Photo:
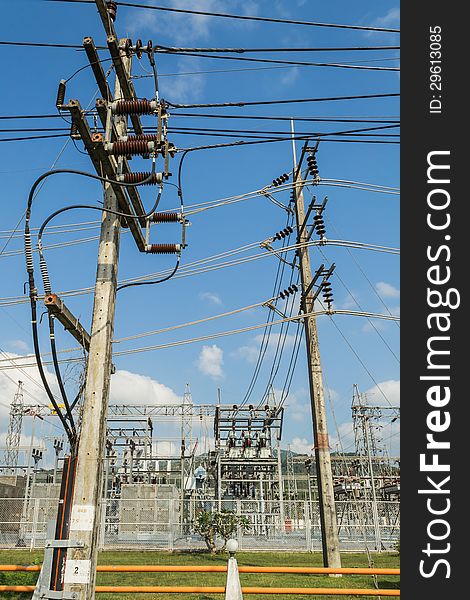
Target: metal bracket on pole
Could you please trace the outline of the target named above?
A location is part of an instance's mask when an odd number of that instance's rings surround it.
[[[68,540],[57,540],[53,538],[55,527],[54,521],[49,521],[47,525],[47,541],[46,539],[43,563],[33,596],[32,600],[44,599],[57,600],[76,600],[79,595],[75,592],[66,592],[62,590],[51,590],[50,587],[53,552],[54,548],[83,547],[83,542],[77,542],[73,543]]]
[[[84,347],[86,351],[89,351],[90,341],[90,335],[81,324],[78,318],[74,316],[57,294],[49,294],[44,298],[44,303],[48,310],[80,344]]]

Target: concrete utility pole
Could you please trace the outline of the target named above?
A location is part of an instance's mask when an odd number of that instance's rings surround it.
[[[94,600],[99,533],[102,484],[103,459],[106,439],[106,424],[112,363],[112,342],[114,326],[120,233],[120,218],[104,211],[101,228],[87,375],[84,396],[83,414],[77,460],[76,477],[70,526],[69,545],[76,544],[80,547],[69,547],[64,578],[64,589],[68,592],[75,592],[77,600]],[[110,184],[104,184],[104,209],[119,211],[118,200]],[[122,116],[113,119],[118,135],[123,136],[127,134],[127,117]],[[116,78],[115,98],[121,98],[120,79]],[[122,57],[128,75],[130,72],[131,58]]]
[[[323,556],[324,567],[341,567],[338,533],[327,425],[322,375],[316,317],[312,315],[304,319],[310,392],[313,426],[315,458],[319,499]],[[297,173],[294,190],[295,212],[297,228],[300,233],[298,243],[307,242],[307,227],[303,227],[305,218],[305,208],[301,182],[301,169],[297,167],[295,143],[293,138],[292,144],[293,151],[294,177]],[[303,310],[307,313],[313,313],[314,305],[312,290],[305,297],[304,295],[313,280],[308,247],[304,246],[299,248],[298,252],[303,295]],[[294,138],[294,124],[291,120],[292,137]]]

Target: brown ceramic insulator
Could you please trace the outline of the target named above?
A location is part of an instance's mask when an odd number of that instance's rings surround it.
[[[148,142],[143,140],[138,140],[132,139],[125,141],[119,141],[113,142],[111,154],[117,156],[121,156],[144,155],[149,154]]]
[[[159,244],[154,244],[150,245],[147,249],[147,253],[156,254],[177,254],[179,251],[179,244],[161,243]]]
[[[154,112],[151,103],[148,99],[136,99],[132,100],[120,100],[116,101],[113,112],[118,115],[131,115],[150,114]]]
[[[139,140],[152,141],[159,141],[158,135],[156,134],[138,134],[134,136],[129,136],[128,138]]]
[[[177,212],[155,212],[152,217],[152,221],[156,223],[171,223],[178,222],[180,218],[180,214]]]
[[[66,89],[66,84],[65,80],[62,79],[59,84],[58,89],[56,103],[56,107],[59,108],[63,106],[64,105]]]
[[[127,173],[123,175],[122,180],[125,183],[133,183],[131,184],[140,183],[144,181],[146,182],[141,185],[155,185],[160,182],[161,177],[157,177],[161,174],[156,173],[146,172],[134,172],[132,173]]]
[[[112,21],[114,22],[116,18],[117,12],[117,3],[111,0],[107,1],[107,11]]]

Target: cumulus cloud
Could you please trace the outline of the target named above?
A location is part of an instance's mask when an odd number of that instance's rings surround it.
[[[295,453],[302,454],[308,454],[306,455],[312,454],[313,450],[313,442],[306,439],[307,438],[294,437],[289,443],[291,451]]]
[[[400,380],[387,380],[379,383],[378,386],[374,386],[366,391],[365,394],[368,403],[372,405],[388,405],[384,397],[385,396],[392,406],[400,406]]]
[[[400,295],[400,291],[391,284],[386,282],[378,282],[375,287],[379,295],[385,298],[398,298]]]
[[[167,386],[148,376],[138,374],[123,370],[117,370],[115,374],[111,376],[110,397],[110,403],[117,404],[170,404],[179,403],[181,399],[172,389]]]
[[[223,303],[219,295],[215,293],[211,292],[204,292],[199,294],[199,297],[202,301],[206,301],[210,303],[215,305],[219,305]]]
[[[211,346],[204,345],[197,361],[197,366],[201,373],[209,376],[214,379],[220,379],[223,375],[222,365],[224,364],[223,357],[223,350],[214,344]]]

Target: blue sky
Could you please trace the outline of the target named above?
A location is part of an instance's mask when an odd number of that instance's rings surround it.
[[[271,66],[199,58],[157,55],[161,97],[173,102],[197,103],[396,93],[399,89],[398,73],[309,67],[206,73],[202,71]],[[240,403],[251,378],[262,330],[168,349],[116,357],[111,402],[174,402],[190,382],[194,403],[215,403],[219,386],[223,402]],[[175,279],[163,285],[131,288],[120,292],[117,305],[115,339],[215,315],[270,298],[278,259],[270,257],[196,276]],[[346,344],[329,317],[318,317],[322,361],[327,385],[345,449],[351,451],[354,442],[350,431],[352,386],[356,383],[379,404],[386,403],[375,382],[393,405],[399,397],[399,329],[394,322],[373,321],[381,336],[364,318],[338,316],[333,319],[350,344]],[[164,45],[257,47],[398,45],[398,35],[247,22],[119,8],[116,28],[120,35]],[[256,190],[293,167],[290,142],[195,152],[187,156],[183,173],[185,203],[191,205]],[[83,52],[65,49],[20,48],[1,46],[4,85],[0,101],[0,115],[53,114],[58,81],[87,63]],[[357,310],[356,300],[365,311],[384,313],[385,309],[376,292],[394,315],[399,311],[399,261],[396,255],[325,246],[311,251],[312,267],[326,261],[337,263],[333,284],[335,307]],[[64,138],[0,143],[1,215],[0,252],[25,210],[28,191],[35,178],[53,165],[93,171],[89,160]],[[270,237],[285,226],[285,212],[262,197],[192,215],[182,265]],[[399,245],[399,196],[338,187],[321,186],[306,192],[306,199],[329,197],[326,213],[327,237],[394,247]],[[276,1],[162,0],[158,5],[316,21],[399,27],[397,2],[339,2]],[[98,45],[106,41],[94,6],[22,1],[2,3],[1,39],[79,44],[89,34]],[[317,160],[322,178],[359,181],[394,187],[399,185],[399,146],[321,142]],[[0,292],[1,350],[11,359],[32,351],[28,305],[7,300],[22,295],[25,272],[21,237],[14,236],[0,255]],[[214,113],[303,117],[398,116],[398,98],[379,99],[201,110]],[[46,252],[54,291],[65,291],[94,285],[97,239]],[[81,202],[95,204],[102,198],[98,183],[63,174],[49,179],[33,204],[32,226],[37,228],[49,213],[66,204]],[[283,444],[302,452],[312,447],[312,438],[305,353],[301,351],[288,399]],[[267,322],[268,308],[259,308],[204,324],[116,345],[118,350],[172,342]],[[8,410],[18,378],[25,382],[26,402],[46,401],[43,392],[23,372],[38,380],[36,368],[0,370],[1,446],[4,442]],[[123,279],[172,268],[173,258],[140,255],[127,232],[122,237],[119,277]],[[176,109],[169,118],[172,127],[212,127],[288,131],[289,122],[178,117]],[[97,212],[75,211],[56,219],[53,224],[84,223],[74,232],[48,235],[45,245],[98,236]],[[349,62],[398,56],[396,52],[333,52],[274,56],[294,60]],[[70,81],[66,99],[78,98],[83,106],[92,103],[96,88],[89,68]],[[89,328],[92,294],[69,297],[67,303]],[[296,122],[297,131],[310,133],[355,128],[355,124]],[[1,128],[67,126],[59,119],[0,121]],[[270,347],[251,401],[255,404],[263,393],[274,356]],[[175,135],[170,139],[181,148],[225,140],[192,135]],[[152,241],[178,242],[179,230],[174,226],[152,230]],[[281,389],[292,349],[292,337],[287,337],[285,355],[273,388]],[[176,188],[166,185],[161,207],[168,210],[177,206]],[[152,97],[152,80],[146,77],[133,81],[140,97]],[[385,446],[393,453],[398,452],[397,428],[384,431]],[[60,330],[58,342],[61,349],[76,347],[74,340]],[[134,63],[133,75],[149,75],[149,66],[146,60]],[[329,408],[331,447],[336,450],[338,437]],[[140,192],[145,206],[152,205],[154,191],[147,187]],[[79,368],[64,367],[71,391]],[[132,160],[133,171],[149,169],[141,159]],[[43,326],[42,347],[47,352],[47,330]],[[275,196],[287,204],[289,191]],[[58,432],[50,423],[44,433]],[[176,182],[177,159],[171,164]],[[0,139],[22,134],[0,133]],[[249,254],[262,253],[256,246]]]

